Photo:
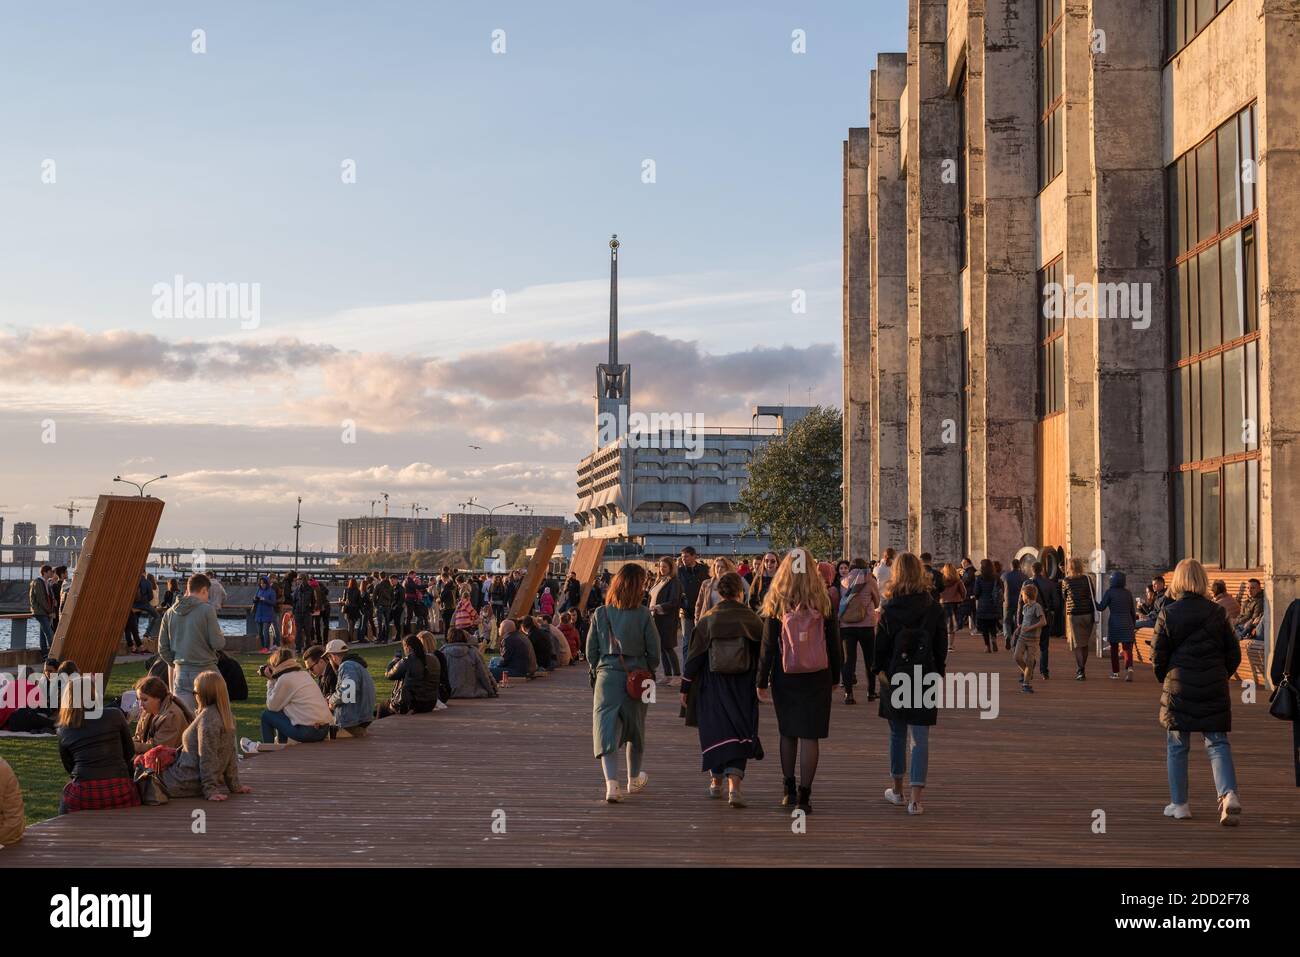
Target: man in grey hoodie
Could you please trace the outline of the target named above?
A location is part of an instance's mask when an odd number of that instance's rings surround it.
[[[224,649],[225,637],[221,631],[216,611],[209,602],[210,580],[201,573],[189,577],[185,595],[172,604],[162,619],[159,634],[159,656],[167,663],[171,677],[171,692],[194,712],[198,708],[193,689],[194,678],[201,672],[218,670],[218,652]]]

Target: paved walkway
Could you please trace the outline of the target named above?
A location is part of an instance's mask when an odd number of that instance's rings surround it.
[[[943,713],[933,735],[926,815],[913,818],[880,798],[888,782],[886,725],[865,702],[849,708],[836,699],[830,740],[824,743],[806,834],[793,833],[789,814],[778,807],[780,776],[774,715],[764,706],[761,730],[769,758],[753,765],[746,785],[751,807],[738,811],[706,798],[695,733],[681,724],[675,696],[664,695],[650,714],[647,791],[613,807],[598,800],[604,789],[591,753],[589,684],[583,666],[512,688],[496,700],[456,701],[442,713],[380,721],[369,738],[298,747],[246,760],[243,775],[256,792],[221,803],[178,801],[163,807],[76,814],[34,826],[20,845],[0,851],[0,866],[333,865],[718,865],[967,866],[1300,865],[1300,793],[1293,787],[1289,727],[1266,716],[1266,704],[1235,705],[1232,741],[1245,812],[1241,828],[1222,828],[1213,814],[1215,797],[1205,752],[1197,744],[1191,758],[1192,820],[1175,822],[1160,815],[1167,799],[1163,733],[1156,721],[1159,691],[1148,668],[1140,665],[1133,684],[1110,681],[1100,660],[1086,683],[1073,682],[1064,668],[1032,696],[1020,695],[1007,655],[985,655],[976,639],[962,638],[951,660],[956,670],[998,669],[1001,689],[999,718],[981,721],[976,711]],[[192,811],[206,811],[206,834],[192,834]],[[1105,834],[1092,831],[1096,809],[1105,811]],[[504,812],[505,834],[492,830],[496,812]]]

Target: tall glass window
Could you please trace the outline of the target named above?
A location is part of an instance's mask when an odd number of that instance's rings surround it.
[[[1064,102],[1063,13],[1063,0],[1038,0],[1038,16],[1040,43],[1038,58],[1038,75],[1040,116],[1038,141],[1039,163],[1039,187],[1044,187],[1063,171]]]
[[[1168,56],[1173,56],[1197,36],[1231,0],[1166,0],[1166,50]]]
[[[1064,410],[1064,370],[1065,292],[1062,287],[1063,269],[1062,258],[1058,257],[1039,272],[1041,303],[1039,319],[1038,414],[1041,419]]]
[[[1259,370],[1256,265],[1257,215],[1254,192],[1257,150],[1254,106],[1249,106],[1168,167],[1170,301],[1174,540],[1178,558],[1194,556],[1213,567],[1240,569],[1259,568]]]

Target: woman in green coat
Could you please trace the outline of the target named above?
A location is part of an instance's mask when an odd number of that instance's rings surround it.
[[[593,689],[593,735],[595,756],[600,760],[606,783],[606,802],[615,803],[622,799],[617,772],[617,751],[626,745],[628,784],[628,793],[637,793],[646,787],[648,776],[641,768],[645,743],[646,696],[633,697],[628,694],[627,679],[630,672],[644,668],[652,677],[660,662],[660,640],[650,610],[642,604],[648,574],[641,565],[630,563],[621,568],[611,584],[604,604],[593,613],[586,645],[586,657],[590,663]]]

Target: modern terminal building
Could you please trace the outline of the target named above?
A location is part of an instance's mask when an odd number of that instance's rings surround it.
[[[749,426],[711,427],[684,413],[639,413],[631,411],[631,366],[618,362],[617,297],[617,266],[619,243],[616,236],[611,241],[611,280],[609,360],[596,368],[595,450],[580,462],[577,472],[578,505],[574,513],[581,526],[574,539],[607,538],[605,561],[674,556],[689,544],[702,556],[745,556],[767,550],[767,538],[747,532],[748,516],[738,510],[739,495],[748,482],[750,461],[768,441],[811,411],[807,407],[754,406]]]
[[[1295,3],[1262,0],[910,0],[907,51],[881,55],[871,71],[863,127],[851,129],[844,148],[845,553],[878,554],[889,545],[938,555],[1007,558],[1025,546],[1052,546],[1126,573],[1139,595],[1144,579],[1192,555],[1228,581],[1261,578],[1276,620],[1296,594],[1300,560],[1299,376],[1287,371],[1300,351],[1300,254],[1293,227],[1300,219],[1300,21]]]

